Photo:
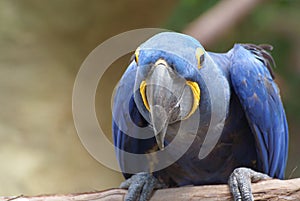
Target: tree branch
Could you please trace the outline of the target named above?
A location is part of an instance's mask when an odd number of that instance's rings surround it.
[[[227,185],[208,185],[204,186],[197,186],[176,188],[164,189],[155,191],[150,201],[157,201],[170,200],[174,201],[197,200],[213,201],[218,200],[232,200],[232,198]],[[300,200],[300,178],[295,179],[287,180],[275,180],[277,179],[263,181],[253,184],[252,185],[253,194],[255,200],[268,200],[272,201],[279,200]],[[28,196],[4,197],[0,197],[0,201],[60,201],[64,200],[65,201],[85,201],[89,200],[98,201],[119,201],[124,200],[124,197],[127,191],[122,189],[112,189],[103,191],[76,194],[56,195],[43,195],[30,197]]]
[[[266,1],[264,0],[221,0],[217,5],[210,9],[187,26],[183,32],[196,38],[205,46],[211,45],[214,42],[227,32],[235,25],[239,22],[250,13],[257,6]]]

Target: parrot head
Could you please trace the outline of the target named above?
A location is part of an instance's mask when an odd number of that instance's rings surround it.
[[[166,32],[155,35],[144,43],[135,51],[134,58],[138,68],[137,77],[135,83],[135,88],[139,95],[136,101],[137,106],[143,111],[142,114],[147,113],[150,125],[153,127],[154,134],[159,148],[164,150],[164,141],[168,126],[169,125],[178,121],[184,121],[194,114],[200,103],[201,90],[199,69],[204,65],[206,52],[199,42],[187,35],[169,32]]]

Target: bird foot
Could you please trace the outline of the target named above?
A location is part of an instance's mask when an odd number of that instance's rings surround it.
[[[120,188],[124,188],[127,189],[128,187],[128,192],[125,197],[125,201],[138,201],[136,200],[143,201],[148,201],[150,198],[154,189],[157,189],[167,187],[163,184],[151,174],[146,172],[142,172],[137,174],[132,176],[132,177],[121,183]]]
[[[254,170],[247,168],[236,168],[231,174],[228,181],[229,187],[234,199],[234,201],[253,201],[254,199],[252,193],[251,186],[251,182],[257,182],[261,180],[266,180],[272,178],[267,175],[262,173],[256,172]]]

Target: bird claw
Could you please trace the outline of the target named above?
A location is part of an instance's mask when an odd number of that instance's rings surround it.
[[[254,199],[252,193],[251,186],[251,182],[257,182],[261,180],[269,179],[271,178],[267,175],[262,173],[256,172],[251,169],[247,168],[236,168],[231,174],[228,181],[231,193],[232,193],[234,200],[235,201],[253,201]]]
[[[143,201],[148,201],[150,198],[154,189],[164,188],[166,186],[163,184],[151,174],[146,172],[142,172],[132,176],[132,177],[121,183],[120,188],[124,188],[129,190],[125,197],[125,201],[138,201],[136,200]]]

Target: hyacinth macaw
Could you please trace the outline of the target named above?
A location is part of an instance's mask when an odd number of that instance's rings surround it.
[[[127,200],[149,200],[154,188],[173,187],[188,185],[221,184],[228,183],[235,200],[253,200],[250,183],[271,177],[283,179],[287,160],[288,144],[288,127],[285,113],[271,67],[274,63],[273,59],[267,51],[272,49],[270,45],[235,44],[233,48],[226,53],[217,53],[207,52],[197,40],[189,36],[173,32],[163,32],[152,37],[138,47],[133,56],[129,66],[120,81],[114,97],[113,114],[113,135],[117,158],[126,180],[121,184],[121,188],[128,188]],[[213,118],[217,119],[211,132],[207,134]],[[215,138],[215,143],[206,143],[206,137]],[[199,156],[201,149],[209,150],[207,154]],[[222,110],[220,104],[225,108],[224,113],[220,114]],[[146,160],[142,160],[141,156],[146,156]]]

